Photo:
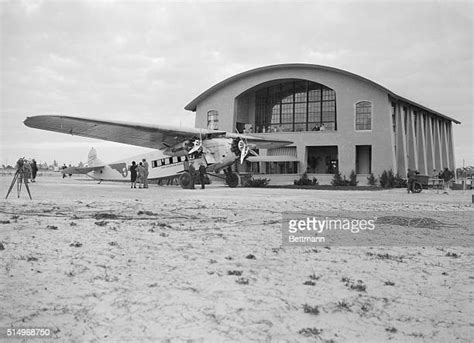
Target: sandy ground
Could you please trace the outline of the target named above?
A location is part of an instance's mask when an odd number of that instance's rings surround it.
[[[177,187],[152,187],[147,190],[130,190],[127,184],[104,183],[100,185],[85,180],[44,177],[31,186],[33,201],[23,192],[18,200],[15,193],[0,204],[0,288],[0,327],[51,327],[55,338],[62,341],[212,341],[429,342],[468,342],[474,340],[473,269],[473,232],[474,209],[471,201],[472,191],[444,194],[429,190],[417,195],[407,195],[404,190],[370,191],[331,191],[229,188],[213,184],[205,190],[183,190]],[[413,234],[435,236],[428,246],[281,247],[281,215],[282,211],[302,211],[344,216],[349,212],[380,216],[390,215],[422,217],[433,216],[446,226],[422,229],[389,224],[381,225],[386,242]],[[438,246],[436,237],[456,236],[455,245]],[[11,179],[3,176],[0,180],[0,191],[3,198]]]

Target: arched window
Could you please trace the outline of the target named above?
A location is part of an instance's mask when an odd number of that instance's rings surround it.
[[[371,130],[372,128],[371,122],[372,114],[372,103],[368,101],[361,101],[357,103],[356,102],[355,113],[355,129],[358,130]]]
[[[218,111],[216,110],[211,110],[207,112],[207,128],[211,130],[218,130]]]
[[[255,109],[256,125],[256,132],[295,132],[302,131],[337,130],[336,119],[336,95],[335,91],[323,85],[313,82],[305,80],[296,80],[277,83],[267,87],[259,89],[256,93],[256,105]]]

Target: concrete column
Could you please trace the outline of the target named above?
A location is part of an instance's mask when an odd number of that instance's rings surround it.
[[[440,132],[439,121],[437,117],[434,117],[433,125],[434,127],[434,143],[435,159],[435,163],[436,169],[442,171],[443,169],[442,149],[441,148],[441,137]]]
[[[305,145],[303,144],[297,144],[297,148],[296,146],[297,152],[297,157],[300,162],[299,164],[298,171],[299,174],[303,174],[307,169],[307,149]]]
[[[447,123],[446,121],[442,121],[441,133],[442,141],[442,150],[443,156],[444,166],[451,170],[450,159],[449,149],[447,127]]]
[[[394,171],[402,176],[405,176],[407,172],[407,167],[408,163],[407,158],[406,139],[404,119],[404,115],[401,103],[397,103],[397,124],[396,131],[397,141],[397,169],[398,170]]]
[[[414,116],[415,118],[415,114],[412,108],[408,108],[407,115],[408,115],[407,126],[407,134],[406,136],[408,168],[414,170],[418,170],[418,164],[417,151],[416,142]]]
[[[453,126],[453,122],[449,122],[448,128],[449,138],[449,146],[450,152],[451,164],[450,164],[452,169],[455,173],[456,176],[455,154],[454,149],[454,145]]]
[[[430,175],[432,174],[434,169],[436,169],[435,160],[435,155],[433,131],[432,122],[432,117],[429,115],[426,116],[427,124],[426,139],[428,140],[426,141],[427,147],[427,168]]]
[[[392,123],[394,119],[392,115],[392,102],[390,102],[390,114],[389,112],[390,118],[390,126],[391,140],[392,160],[392,170],[395,171],[397,170],[397,162],[396,147],[395,149],[396,143],[396,131],[394,133],[393,128],[394,124],[395,124],[395,131],[396,129],[397,131],[396,118],[396,108],[395,111],[395,123]]]
[[[447,128],[448,136],[448,146],[450,153],[450,164],[452,169],[455,170],[456,166],[455,161],[454,144],[453,139],[453,122],[448,122]]]
[[[415,128],[417,133],[417,146],[418,166],[417,170],[422,174],[426,175],[430,175],[432,171],[429,171],[427,167],[427,162],[426,139],[424,126],[425,114],[419,111],[418,116],[417,127]]]

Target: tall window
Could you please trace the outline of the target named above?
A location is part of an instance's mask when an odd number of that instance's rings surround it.
[[[218,111],[214,110],[210,110],[207,114],[207,128],[211,130],[218,130]]]
[[[358,130],[371,130],[372,107],[372,103],[368,101],[361,101],[357,103],[356,102],[355,115],[355,129]]]
[[[278,132],[282,131],[289,132],[307,131],[324,129],[331,130],[336,130],[336,96],[335,91],[323,85],[309,81],[298,80],[283,82],[261,89],[256,92],[256,128],[257,132]]]

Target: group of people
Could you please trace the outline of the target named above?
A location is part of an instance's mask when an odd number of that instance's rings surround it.
[[[131,188],[138,188],[136,187],[137,181],[139,185],[138,189],[139,188],[148,188],[148,177],[149,173],[148,168],[149,170],[149,165],[145,158],[143,158],[142,161],[138,163],[137,165],[135,161],[132,161],[132,163],[129,169],[130,169],[131,181]]]
[[[189,185],[189,189],[195,189],[195,177],[198,172],[201,189],[205,189],[206,173],[207,173],[206,168],[203,162],[201,162],[197,172],[194,166],[194,161],[189,164],[188,170],[187,170],[191,177],[190,183]]]

